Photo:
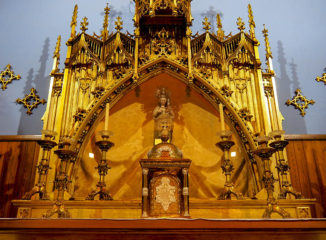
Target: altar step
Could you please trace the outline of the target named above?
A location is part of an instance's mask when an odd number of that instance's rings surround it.
[[[194,219],[198,218],[217,219],[261,219],[267,206],[266,200],[202,200],[190,199],[190,217]],[[119,201],[115,200],[111,201],[101,201],[97,200],[89,201],[75,200],[73,201],[65,201],[64,204],[65,209],[70,213],[71,218],[86,219],[100,219],[104,218],[117,219],[141,219],[141,201]],[[316,217],[316,209],[315,211],[316,200],[312,199],[298,199],[296,200],[278,200],[278,205],[289,213],[291,218],[312,218]],[[17,214],[17,218],[42,218],[45,213],[53,208],[54,202],[52,201],[26,200],[15,200],[12,202],[18,209]],[[273,213],[271,218],[282,218],[279,214]],[[58,217],[54,213],[53,218]]]

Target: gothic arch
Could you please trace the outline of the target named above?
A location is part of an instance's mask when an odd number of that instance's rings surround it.
[[[140,68],[140,77],[137,82],[134,81],[131,74],[127,76],[114,86],[106,91],[89,112],[83,121],[75,135],[72,147],[80,154],[77,157],[76,165],[79,165],[80,156],[93,131],[99,122],[104,111],[106,103],[110,101],[110,107],[114,106],[125,94],[153,77],[162,73],[166,73],[178,79],[191,88],[199,93],[217,109],[218,109],[218,105],[221,101],[225,106],[225,114],[229,123],[237,133],[238,137],[242,144],[242,146],[246,151],[246,161],[250,164],[252,173],[256,184],[257,191],[261,189],[259,168],[252,153],[252,151],[256,148],[252,133],[246,123],[242,120],[231,102],[220,93],[219,89],[215,88],[197,74],[194,74],[194,79],[192,84],[189,84],[189,80],[187,79],[188,69],[166,58],[160,58],[151,62]],[[70,176],[72,180],[74,175],[74,170]]]

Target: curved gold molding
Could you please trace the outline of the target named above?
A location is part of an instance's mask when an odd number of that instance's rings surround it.
[[[198,75],[194,73],[194,83],[190,85],[187,77],[188,69],[166,58],[163,57],[150,62],[139,69],[140,77],[136,82],[132,79],[133,74],[131,73],[114,86],[106,90],[102,96],[88,113],[79,127],[73,139],[74,144],[70,147],[78,152],[79,152],[76,164],[79,165],[80,155],[98,123],[99,123],[107,102],[110,102],[110,107],[114,106],[125,94],[125,93],[134,89],[138,86],[155,76],[161,73],[166,73],[174,77],[201,94],[218,110],[218,104],[221,103],[226,107],[224,111],[230,124],[238,134],[239,139],[247,153],[247,160],[252,166],[251,170],[256,183],[257,189],[261,189],[260,179],[256,161],[252,153],[256,148],[254,137],[248,126],[238,114],[233,104],[228,99],[223,96],[222,91],[210,84]],[[150,68],[157,64],[162,64],[169,65],[164,67]],[[169,66],[173,66],[170,69]]]

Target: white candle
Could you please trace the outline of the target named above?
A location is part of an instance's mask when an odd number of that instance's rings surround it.
[[[109,103],[106,104],[105,115],[105,125],[104,130],[107,131],[108,130],[109,120],[109,107],[110,109]]]
[[[221,104],[219,104],[220,117],[221,125],[221,130],[224,131],[225,131],[224,115],[223,109],[223,105]]]

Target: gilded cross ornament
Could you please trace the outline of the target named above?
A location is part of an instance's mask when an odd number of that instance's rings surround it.
[[[309,104],[313,105],[316,102],[313,100],[309,100],[304,96],[301,94],[301,90],[299,89],[298,89],[295,91],[296,95],[290,100],[288,99],[286,103],[289,107],[289,105],[293,105],[295,108],[299,110],[302,117],[304,117],[306,113],[305,110],[306,109],[307,109]]]
[[[81,21],[81,26],[80,31],[81,29],[84,34],[87,29],[88,31],[88,26],[87,28],[88,24],[89,26],[88,19],[87,17],[84,17],[82,23]]]
[[[0,73],[0,82],[2,85],[2,89],[3,91],[8,87],[6,86],[14,80],[18,80],[22,78],[21,77],[20,75],[15,75],[11,68],[11,66],[9,63],[6,67],[6,69]]]
[[[204,20],[204,22],[202,22],[204,26],[203,29],[205,29],[207,32],[212,28],[210,27],[211,23],[209,22],[207,17],[205,17]]]
[[[317,77],[316,80],[318,82],[322,81],[322,83],[323,81],[326,86],[326,73],[324,73],[323,72],[322,77]]]
[[[118,15],[117,20],[115,23],[116,26],[115,29],[120,32],[120,31],[123,27],[122,28],[123,22],[121,21],[121,17],[119,16]]]
[[[32,114],[33,109],[37,108],[39,104],[43,104],[43,106],[46,102],[46,100],[44,99],[39,99],[41,98],[37,95],[37,91],[33,88],[29,91],[32,91],[27,95],[26,93],[25,98],[21,99],[19,98],[15,101],[19,104],[23,104],[26,109],[27,107],[27,114],[30,115]]]
[[[237,20],[238,29],[242,32],[245,30],[245,24],[240,16]]]

